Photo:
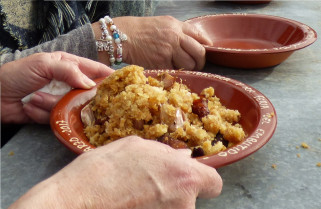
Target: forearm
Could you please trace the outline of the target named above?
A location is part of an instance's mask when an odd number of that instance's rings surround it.
[[[0,66],[8,62],[22,58],[38,52],[45,52],[64,51],[76,55],[94,60],[98,60],[97,52],[96,50],[95,39],[93,31],[90,24],[85,25],[66,34],[62,35],[51,41],[49,41],[35,47],[21,51],[16,51],[13,53],[8,53],[1,56],[0,61]]]

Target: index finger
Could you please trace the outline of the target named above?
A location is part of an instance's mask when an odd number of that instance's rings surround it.
[[[82,73],[83,73],[89,77],[90,78],[96,78],[105,77],[113,73],[115,71],[114,70],[104,64],[82,57],[79,57],[75,55],[67,53],[62,53],[61,56],[62,56],[62,60],[68,60],[73,62],[77,64]]]
[[[193,38],[200,43],[206,45],[213,45],[213,43],[211,39],[205,31],[203,31],[195,26],[187,22],[185,22],[183,23],[182,32],[189,36]]]

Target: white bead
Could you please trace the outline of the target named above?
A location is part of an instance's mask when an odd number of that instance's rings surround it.
[[[121,42],[122,41],[118,38],[114,40],[116,44],[120,44]]]
[[[115,62],[115,58],[113,57],[112,57],[109,59],[111,63],[114,63]]]
[[[104,18],[100,18],[99,20],[100,24],[105,24],[105,19]]]
[[[117,60],[116,58],[117,62],[122,62],[122,58],[117,58]]]
[[[112,25],[111,27],[110,25],[110,30],[113,31],[117,29],[118,28],[114,25]]]
[[[111,18],[109,16],[105,16],[104,18],[105,20],[108,24],[113,22]]]
[[[112,41],[112,36],[108,35],[107,37],[107,41]]]

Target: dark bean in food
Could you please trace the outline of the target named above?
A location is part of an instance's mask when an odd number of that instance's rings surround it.
[[[229,147],[228,146],[229,141],[225,139],[224,139],[223,135],[219,132],[218,132],[214,139],[214,141],[213,139],[211,143],[213,147],[217,142],[221,141],[225,147]]]
[[[192,151],[192,157],[197,157],[204,156],[205,155],[204,150],[200,147],[194,147]]]

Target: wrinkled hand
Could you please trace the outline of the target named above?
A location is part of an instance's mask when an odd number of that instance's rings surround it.
[[[7,63],[1,66],[0,71],[1,93],[1,123],[24,123],[33,121],[40,123],[48,123],[49,121],[50,112],[53,107],[62,96],[55,96],[42,92],[38,92],[34,94],[29,103],[23,105],[21,101],[22,98],[31,93],[40,89],[54,79],[64,82],[75,88],[82,88],[87,89],[92,87],[96,84],[89,78],[95,78],[109,75],[114,71],[103,64],[91,60],[73,55],[63,52],[56,52],[52,53],[37,53],[21,59]]]
[[[204,32],[199,31],[196,27],[188,23],[180,21],[170,16],[157,16],[155,17],[121,17],[113,19],[116,26],[128,36],[128,40],[123,43],[123,55],[125,63],[140,65],[150,69],[158,69],[162,68],[173,69],[198,70],[202,70],[205,64],[205,49],[202,44],[211,45],[211,41]]]
[[[71,208],[75,209],[86,208],[91,209],[95,208],[124,209],[128,208],[151,209],[167,209],[171,208],[180,209],[195,209],[196,197],[205,198],[214,198],[220,194],[222,186],[222,181],[215,169],[200,163],[196,160],[191,158],[189,150],[176,150],[164,144],[149,140],[145,140],[135,136],[131,136],[119,140],[84,154],[80,156],[70,164],[49,179],[32,189],[15,204],[12,208],[19,208],[18,204],[27,208],[29,202],[40,207],[33,208],[41,208],[41,203],[46,204],[46,208]]]

